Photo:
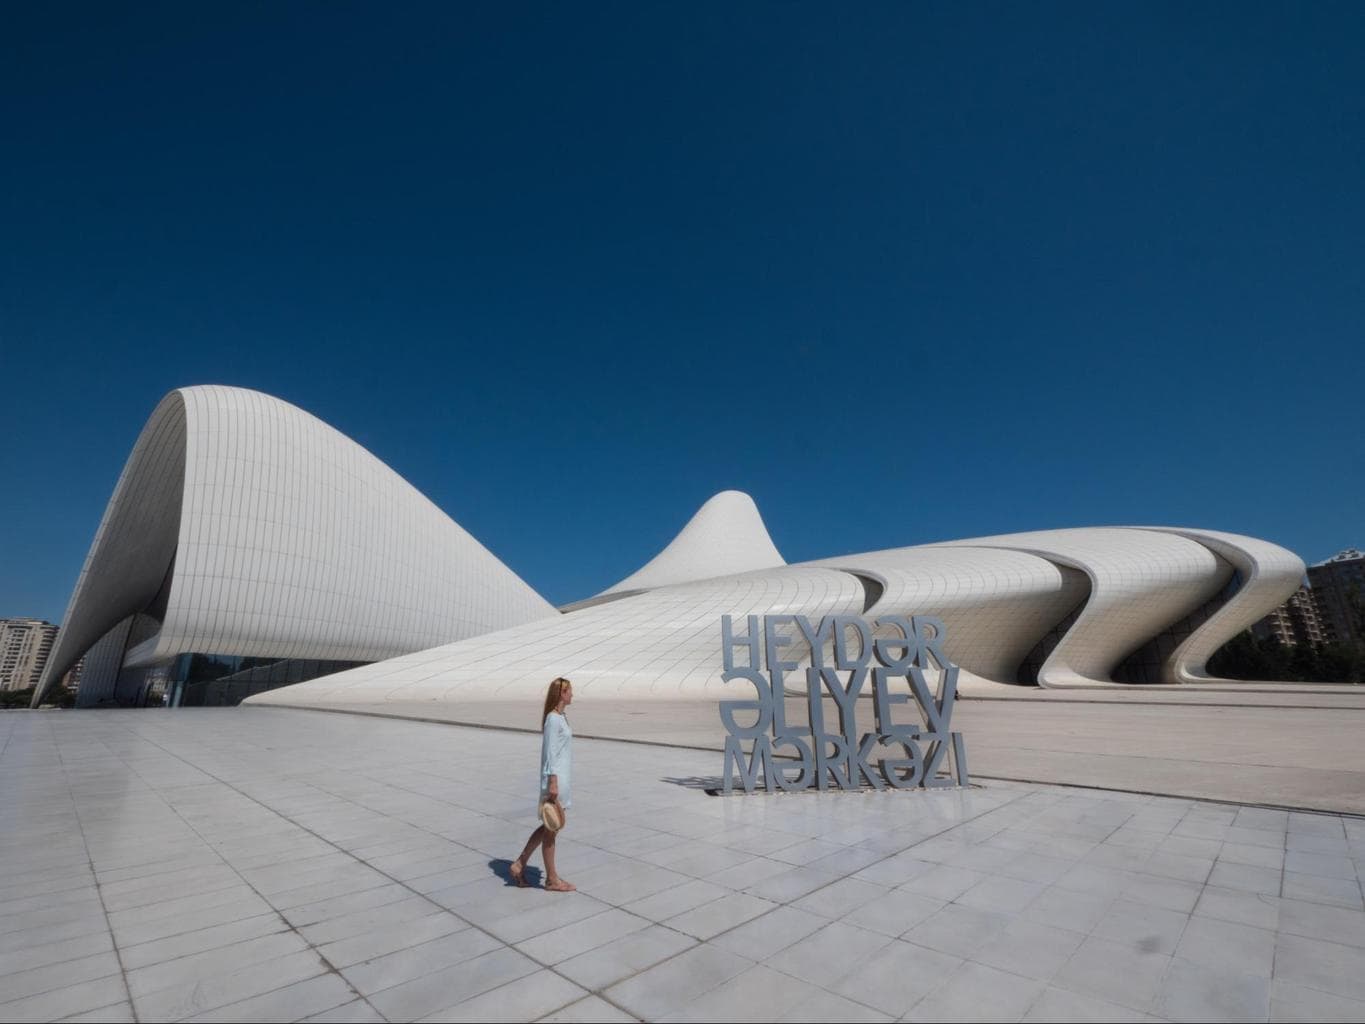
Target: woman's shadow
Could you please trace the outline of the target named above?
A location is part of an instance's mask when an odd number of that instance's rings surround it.
[[[517,883],[510,872],[511,861],[507,859],[494,859],[489,861],[488,865],[494,874],[503,880],[506,885],[515,887]],[[523,878],[527,886],[534,887],[542,887],[543,874],[541,869],[528,864],[523,870]]]

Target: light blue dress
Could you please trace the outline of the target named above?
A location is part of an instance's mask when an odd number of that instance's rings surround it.
[[[567,720],[562,714],[552,711],[546,718],[543,726],[540,783],[540,801],[547,798],[548,778],[551,774],[557,776],[559,799],[560,805],[567,810],[571,805],[571,749],[572,731]]]

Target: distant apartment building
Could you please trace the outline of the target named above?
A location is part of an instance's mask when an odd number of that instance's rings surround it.
[[[1283,645],[1292,646],[1303,644],[1316,647],[1327,640],[1316,596],[1311,588],[1302,585],[1285,602],[1252,627],[1252,632],[1262,639],[1273,638]]]
[[[62,686],[74,692],[78,689],[85,664],[85,658],[81,657],[76,663],[63,677],[61,681]]]
[[[1365,640],[1365,571],[1365,555],[1352,547],[1323,562],[1309,567],[1307,571],[1310,585],[1317,603],[1326,637],[1329,641],[1346,642]]]
[[[43,620],[28,618],[0,619],[0,690],[21,690],[36,685],[52,651],[59,628]]]

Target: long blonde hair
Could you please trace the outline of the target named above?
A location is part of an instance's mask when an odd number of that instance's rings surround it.
[[[567,678],[558,677],[549,684],[546,696],[542,717],[542,728],[549,714],[557,708],[561,699],[564,688],[573,686]]]

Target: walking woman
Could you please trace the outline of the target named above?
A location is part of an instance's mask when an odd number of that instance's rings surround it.
[[[548,688],[543,711],[539,808],[542,823],[531,835],[520,856],[510,865],[510,874],[519,887],[527,885],[523,871],[537,847],[542,847],[545,870],[544,888],[549,891],[562,892],[574,891],[576,887],[559,876],[556,869],[555,854],[557,835],[567,822],[566,809],[571,806],[571,750],[572,732],[564,712],[573,700],[570,680],[560,677],[552,681]]]

